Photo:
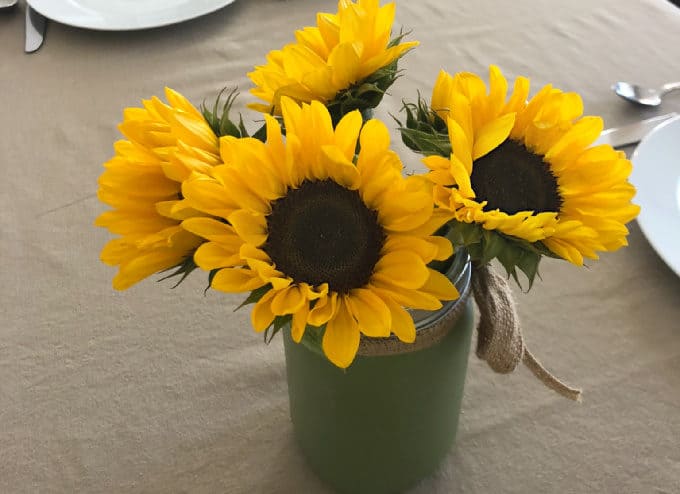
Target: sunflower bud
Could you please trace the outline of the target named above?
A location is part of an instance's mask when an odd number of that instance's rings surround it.
[[[244,137],[248,137],[249,135],[246,129],[241,115],[239,115],[239,120],[238,124],[234,123],[229,116],[230,111],[238,95],[237,88],[231,89],[227,95],[225,103],[221,104],[221,99],[227,88],[225,87],[219,93],[211,111],[205,104],[201,105],[201,112],[215,134],[219,137],[225,136]]]
[[[402,111],[407,115],[404,123],[395,118],[401,133],[403,143],[414,151],[426,155],[437,155],[448,157],[452,151],[447,131],[446,122],[435,112],[429,106],[419,93],[417,103],[403,102]]]

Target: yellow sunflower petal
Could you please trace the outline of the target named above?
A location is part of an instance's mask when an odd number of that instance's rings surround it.
[[[233,166],[216,170],[215,173],[220,173],[219,179],[223,188],[222,194],[229,194],[231,200],[237,204],[241,208],[247,209],[264,215],[270,213],[270,204],[268,198],[263,196],[260,189],[259,191],[255,185],[248,181],[248,175],[251,175],[252,170],[239,170],[239,167]],[[282,190],[276,190],[276,181],[272,175],[262,177],[260,173],[259,177],[264,181],[268,181],[270,186],[268,195],[270,199],[276,198]],[[263,189],[267,189],[266,185]]]
[[[265,282],[260,279],[254,272],[249,269],[231,268],[225,268],[219,270],[212,279],[211,286],[214,289],[226,292],[245,292],[254,290],[265,285]]]
[[[168,87],[164,88],[165,95],[168,101],[172,107],[178,108],[188,113],[196,118],[202,118],[202,114],[196,108],[193,104],[181,94],[173,89]]]
[[[113,287],[117,290],[124,290],[153,274],[172,267],[180,263],[184,257],[181,252],[174,251],[169,249],[165,250],[153,250],[138,252],[135,257],[130,257],[121,264],[118,272],[113,279]]]
[[[433,260],[445,260],[449,258],[453,255],[454,250],[451,241],[447,238],[439,236],[429,236],[426,240],[435,248],[435,252]]]
[[[415,253],[426,263],[432,261],[438,255],[438,247],[432,242],[425,238],[421,238],[417,236],[400,234],[392,234],[388,236],[383,245],[383,252],[388,252],[401,250]],[[449,241],[445,239],[451,245]]]
[[[316,300],[327,295],[329,290],[328,283],[323,283],[317,287],[313,287],[308,284],[303,282],[299,284],[300,287],[306,299],[311,301]]]
[[[440,70],[433,88],[431,102],[431,107],[437,114],[441,118],[445,121],[448,119],[451,99],[453,91],[453,77],[444,70]]]
[[[400,305],[395,302],[389,297],[384,297],[383,300],[390,311],[391,317],[391,331],[402,341],[408,343],[414,342],[416,337],[416,330],[414,322],[411,315]]]
[[[362,49],[358,46],[359,42],[352,43],[342,43],[333,48],[328,59],[328,64],[333,70],[333,83],[338,87],[348,87],[359,79],[359,72],[360,56],[358,52]],[[341,66],[344,69],[340,70]]]
[[[440,300],[456,300],[459,296],[458,291],[449,278],[435,270],[428,268],[429,273],[429,277],[424,285],[418,289],[421,291],[430,294]]]
[[[371,280],[371,286],[374,291],[384,299],[391,298],[396,303],[404,307],[427,310],[437,310],[442,307],[442,303],[434,296],[418,290],[408,289],[380,280]]]
[[[452,154],[450,158],[450,165],[449,172],[455,183],[457,189],[463,197],[471,198],[475,198],[475,193],[472,187],[470,176],[472,170],[468,171],[466,165],[461,161],[457,155]]]
[[[359,329],[365,335],[371,337],[389,337],[391,330],[391,313],[384,301],[368,289],[355,289],[350,291],[349,295],[345,299],[351,313],[357,321]]]
[[[504,113],[516,113],[523,109],[526,105],[530,88],[530,81],[525,77],[518,77],[515,81],[512,95],[505,106],[502,111]]]
[[[309,47],[321,58],[327,58],[328,54],[328,48],[320,31],[317,27],[306,27],[295,32],[295,36],[299,44]]]
[[[355,110],[345,115],[338,124],[335,130],[335,140],[338,147],[344,155],[346,160],[351,162],[354,158],[356,149],[356,145],[363,122],[362,117],[359,111]]]
[[[194,254],[194,261],[202,270],[210,271],[214,269],[238,266],[243,264],[239,253],[238,247],[233,248],[229,248],[224,245],[213,242],[208,242],[201,245]]]
[[[436,155],[433,155],[422,158],[422,162],[432,171],[442,171],[447,172],[450,166],[450,162],[447,158],[440,156]],[[450,185],[448,184],[441,184],[444,185]]]
[[[509,113],[499,117],[485,125],[480,129],[475,137],[475,141],[473,147],[472,156],[473,160],[479,159],[497,147],[507,139],[514,125],[515,117],[515,113]]]
[[[576,158],[581,151],[595,141],[600,134],[603,128],[603,120],[599,117],[585,117],[580,120],[561,137],[554,146],[549,149],[545,155],[545,159],[553,163],[560,160],[560,158],[567,157],[571,154],[572,158]]]
[[[225,243],[235,241],[238,237],[233,227],[225,223],[209,217],[198,217],[186,219],[182,223],[182,227],[191,232],[208,240],[213,240]]]
[[[507,93],[508,85],[507,81],[498,67],[492,64],[489,68],[489,92],[487,106],[488,115],[490,119],[494,119],[502,112],[505,102]]]
[[[427,280],[429,275],[428,270],[423,261],[417,254],[407,251],[392,251],[382,256],[380,260],[376,263],[373,276],[371,278],[372,282],[381,281],[386,281],[392,284],[405,288],[416,289],[421,287]]]
[[[206,151],[211,151],[216,149],[218,144],[218,140],[216,136],[212,131],[202,116],[200,118],[181,112],[176,112],[174,115],[175,120],[181,127],[177,129],[179,138],[189,145],[197,147]]]
[[[471,103],[462,93],[454,93],[452,97],[450,113],[451,116],[448,121],[449,129],[449,133],[451,133],[451,121],[455,121],[461,132],[460,136],[464,137],[466,142],[472,144],[474,141],[474,128]],[[455,147],[453,137],[452,142],[454,152],[466,151],[469,148],[461,146]]]
[[[328,321],[322,340],[322,348],[326,356],[332,363],[341,368],[346,368],[353,362],[359,346],[360,338],[360,332],[356,321],[352,316],[345,300],[341,299],[338,303],[338,308],[334,317]]]
[[[452,148],[452,152],[459,160],[469,175],[472,171],[472,147],[474,142],[470,136],[466,135],[466,131],[461,126],[457,120],[451,118],[447,121],[449,138]]]
[[[361,152],[359,157],[360,159],[357,165],[360,169],[370,167],[371,163],[377,157],[383,154],[390,147],[390,138],[389,131],[383,123],[373,118],[365,123],[360,135],[360,142]],[[361,160],[362,156],[365,161]]]
[[[353,190],[359,187],[361,180],[359,172],[354,164],[346,158],[345,154],[337,146],[323,146],[322,149],[323,154],[326,159],[325,166],[328,177],[332,178],[337,183],[348,189]]]
[[[233,201],[223,186],[213,178],[203,175],[196,174],[182,184],[182,194],[186,199],[190,206],[200,211],[217,216],[225,217],[235,210],[239,207],[237,203]]]
[[[284,97],[280,102],[284,118],[283,117],[285,129],[289,132],[296,134],[303,132],[303,129],[300,123],[302,115],[302,109],[292,98]]]
[[[379,219],[384,228],[396,232],[404,232],[417,228],[429,219],[432,214],[433,207],[431,195],[423,191],[415,191],[411,192],[404,190],[397,195],[390,197],[386,197],[379,203],[378,212]]]
[[[236,232],[244,241],[255,246],[260,246],[267,240],[267,226],[265,217],[261,214],[245,210],[237,210],[229,215],[228,219]]]
[[[245,260],[249,268],[253,272],[265,283],[271,283],[275,290],[283,290],[292,283],[292,279],[285,276],[285,274],[275,269],[269,260],[265,261],[253,258],[246,258]],[[241,256],[243,258],[243,248]]]
[[[319,298],[314,306],[310,311],[308,318],[308,324],[319,327],[328,322],[335,314],[337,310],[337,303],[338,297],[337,293],[333,292]]]
[[[264,294],[260,300],[255,305],[251,313],[251,322],[255,331],[262,332],[270,326],[274,320],[275,316],[271,309],[271,302],[277,293],[275,290],[270,290]]]
[[[556,239],[550,238],[544,240],[543,243],[553,252],[562,258],[578,266],[583,266],[583,255],[578,250],[578,249],[561,239]]]
[[[407,232],[408,234],[416,236],[422,236],[426,235],[428,236],[439,230],[442,226],[452,219],[456,216],[450,211],[444,209],[436,208],[428,220],[418,227]]]
[[[307,323],[307,319],[309,312],[309,302],[305,301],[299,309],[293,313],[292,321],[291,326],[291,337],[296,343],[300,342],[304,334],[306,327]]]
[[[305,296],[298,285],[291,285],[284,289],[279,291],[272,300],[271,305],[271,310],[277,315],[295,314],[299,310],[308,302]]]
[[[261,261],[267,263],[271,263],[271,259],[265,251],[251,244],[243,243],[240,247],[240,256],[245,260],[254,260]]]

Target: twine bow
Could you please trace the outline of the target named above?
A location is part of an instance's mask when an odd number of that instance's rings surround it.
[[[511,373],[521,360],[541,382],[564,397],[577,401],[581,401],[581,390],[568,386],[546,370],[527,348],[523,340],[518,315],[510,287],[506,279],[499,275],[488,265],[476,265],[473,272],[472,289],[480,314],[478,329],[478,341],[476,353],[479,358],[486,361],[496,373]]]

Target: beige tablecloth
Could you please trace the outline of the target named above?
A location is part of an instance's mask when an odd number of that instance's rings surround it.
[[[289,416],[281,338],[266,347],[248,325],[248,311],[232,312],[240,298],[203,290],[207,278],[197,273],[176,289],[150,279],[122,293],[111,289],[113,270],[98,262],[99,251],[110,237],[92,222],[103,209],[95,195],[102,164],[111,154],[122,109],[171,86],[197,103],[211,101],[221,87],[238,85],[242,91],[237,110],[251,100],[246,72],[263,60],[266,52],[291,40],[293,29],[313,23],[316,10],[335,11],[333,0],[240,0],[215,14],[171,27],[140,32],[91,32],[50,22],[44,47],[31,56],[23,54],[23,9],[0,16],[0,493],[204,492],[209,493],[328,493],[309,469],[294,443]],[[680,280],[659,258],[633,222],[629,247],[580,269],[559,261],[543,262],[542,277],[528,295],[516,290],[527,342],[538,357],[565,380],[584,387],[584,403],[575,405],[545,388],[523,368],[509,376],[496,375],[472,355],[456,445],[438,472],[414,489],[413,493],[680,493]],[[418,88],[428,96],[439,68],[485,72],[489,63],[499,64],[509,77],[530,75],[534,90],[547,82],[583,94],[587,114],[602,114],[609,126],[680,108],[680,98],[670,99],[662,110],[643,111],[618,100],[608,89],[614,80],[632,80],[651,85],[680,79],[680,10],[663,0],[561,1],[427,0],[398,3],[397,23],[410,29],[422,45],[403,60],[405,71],[376,115],[384,118],[398,111],[402,97],[413,99]],[[411,168],[419,167],[417,158],[397,146]]]

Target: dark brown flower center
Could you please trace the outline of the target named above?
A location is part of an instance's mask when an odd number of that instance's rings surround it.
[[[327,282],[331,291],[346,293],[367,283],[379,258],[385,237],[384,232],[377,219],[377,212],[368,208],[363,202],[358,192],[344,188],[331,180],[317,181],[304,181],[298,189],[289,189],[286,195],[272,203],[272,213],[267,217],[268,239],[263,247],[278,269],[297,282],[306,282],[312,286]]]
[[[521,143],[508,138],[506,141],[486,155],[474,161],[471,177],[471,183],[478,202],[487,201],[484,211],[497,209],[508,214],[514,214],[521,211],[532,211],[536,214],[542,212],[559,212],[562,204],[562,199],[559,193],[557,181],[549,166],[540,155],[534,154]]]

